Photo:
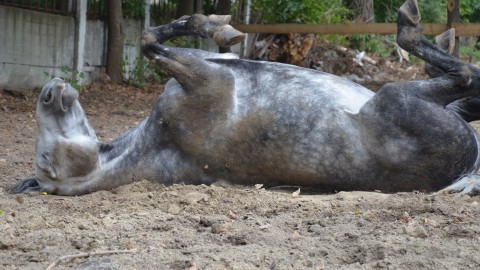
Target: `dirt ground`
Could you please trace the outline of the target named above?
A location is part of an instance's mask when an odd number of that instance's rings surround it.
[[[114,189],[77,197],[64,197],[45,194],[11,195],[5,191],[17,181],[34,173],[35,115],[36,94],[15,95],[0,90],[0,269],[46,269],[51,263],[56,263],[53,269],[325,269],[480,269],[480,198],[463,195],[435,195],[418,192],[391,194],[372,192],[341,192],[334,194],[309,194],[304,190],[296,197],[293,189],[266,190],[257,186],[236,186],[220,183],[209,186],[176,185],[166,186],[145,182],[140,182]],[[92,124],[101,140],[108,141],[139,122],[147,115],[162,88],[147,91],[111,86],[104,88],[98,86],[82,91],[80,99]]]

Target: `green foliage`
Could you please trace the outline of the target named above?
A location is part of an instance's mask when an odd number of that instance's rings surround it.
[[[216,14],[217,12],[216,1],[214,0],[204,0],[202,8],[205,14]]]
[[[197,48],[200,46],[200,42],[199,38],[188,36],[183,36],[181,37],[177,37],[172,39],[165,42],[164,41],[164,45],[172,47],[186,48],[190,48],[194,47]]]
[[[86,75],[82,72],[76,72],[76,70],[68,66],[61,66],[59,69],[62,74],[63,75],[59,77],[63,80],[67,83],[68,83],[79,92],[82,90],[81,80],[82,81]],[[53,74],[44,71],[44,75],[52,79],[58,77]]]
[[[463,55],[465,55],[470,58],[470,60],[480,61],[480,51],[477,49],[472,47],[468,47],[462,46],[460,48],[460,53]]]
[[[343,4],[341,0],[253,0],[252,5],[252,12],[257,13],[263,23],[308,23],[312,24],[317,23],[338,23],[345,22],[350,12]]]
[[[145,12],[144,1],[142,0],[123,0],[122,3],[122,11],[124,18],[140,19],[145,17]]]
[[[140,19],[145,18],[145,4],[143,0],[122,0],[122,14],[124,18],[135,19]],[[107,18],[107,12],[108,8],[107,1],[103,0],[87,0],[88,13],[89,19],[101,19],[103,20]],[[156,5],[163,5],[163,3],[159,3]],[[55,2],[60,2],[59,0]]]
[[[128,85],[135,87],[141,88],[145,88],[149,82],[153,82],[157,83],[160,82],[164,72],[159,69],[158,66],[152,63],[148,60],[142,56],[140,56],[135,59],[135,66],[133,70],[130,70],[128,76],[125,76],[127,72],[126,67],[129,62],[127,57],[124,59],[122,67],[123,69],[124,77],[128,77],[126,81]]]
[[[328,35],[323,35],[322,38],[332,43],[344,46],[350,46],[349,36],[345,35],[335,34],[330,34]]]
[[[464,22],[480,22],[480,0],[461,0],[460,3],[460,11],[461,21]]]
[[[427,23],[446,23],[447,19],[446,5],[447,1],[418,1],[420,11],[422,18],[422,22]],[[404,2],[406,0],[374,0],[374,4],[375,18],[376,22],[390,22],[392,23],[396,22],[398,10]]]
[[[360,51],[364,51],[370,53],[375,53],[383,57],[387,57],[391,52],[394,48],[392,44],[394,42],[387,42],[387,40],[394,39],[394,37],[373,35],[374,34],[359,34],[355,35],[350,35],[348,38],[349,42],[348,46],[356,49]]]
[[[427,23],[447,23],[447,9],[446,5],[448,1],[444,1],[418,1],[420,11],[422,18],[422,22]],[[374,0],[375,14],[375,18],[377,22],[396,22],[398,9],[402,5],[405,0]],[[461,22],[480,22],[480,0],[460,0],[460,6]]]

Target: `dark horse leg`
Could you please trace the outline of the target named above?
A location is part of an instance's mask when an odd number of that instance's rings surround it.
[[[453,56],[444,50],[433,44],[424,37],[422,33],[421,25],[419,24],[420,18],[417,1],[415,0],[407,0],[399,10],[398,21],[397,23],[398,27],[397,41],[400,46],[410,53],[422,59],[437,70],[437,78],[429,81],[434,81],[441,78],[452,82],[453,89],[450,85],[432,90],[436,93],[427,93],[437,103],[447,105],[454,101],[477,94],[480,82],[480,69],[468,64]],[[440,43],[451,38],[451,33],[447,33]]]
[[[203,38],[213,38],[218,46],[227,47],[242,41],[246,35],[227,24],[231,18],[229,15],[210,15],[208,16],[197,14],[191,16],[184,16],[168,24],[150,28],[144,31],[142,38],[142,48],[150,44],[157,43],[161,44],[173,38],[183,36],[195,36]]]
[[[445,104],[446,109],[454,112],[468,122],[480,119],[480,103],[479,82],[480,70],[473,66],[467,64],[449,54],[452,50],[454,43],[454,31],[450,30],[436,38],[436,42],[439,48],[432,44],[421,34],[421,30],[418,24],[420,19],[417,2],[413,0],[409,0],[399,9],[398,30],[397,41],[401,47],[427,62],[426,72],[434,78],[432,81],[442,78],[447,78],[456,85],[450,89],[445,89],[448,87],[441,87],[437,90],[434,90],[437,97],[441,98],[440,104]],[[453,192],[478,193],[480,190],[480,177],[472,174],[467,174],[451,185],[442,190],[441,192]],[[478,157],[475,165],[478,167]],[[408,24],[408,28],[403,26]]]
[[[467,122],[470,122],[480,120],[480,96],[470,96],[453,102],[447,105],[445,108],[454,112]],[[452,53],[455,43],[455,31],[453,28],[445,32],[435,38],[435,43],[442,49],[450,54]],[[440,69],[434,66],[427,63],[425,66],[425,70],[428,75],[432,78],[440,77],[446,75],[446,73]]]
[[[435,190],[452,184],[452,181],[460,179],[466,175],[470,175],[478,170],[478,138],[471,126],[446,106],[459,100],[480,95],[480,70],[454,57],[430,42],[423,35],[417,1],[407,0],[399,10],[397,42],[403,48],[410,53],[422,59],[438,71],[439,76],[429,80],[404,82],[387,84],[370,100],[361,109],[358,116],[361,126],[366,131],[361,135],[366,145],[376,146],[368,149],[369,153],[377,159],[381,165],[387,168],[398,168],[399,173],[410,173],[422,181],[418,185],[428,190]],[[387,186],[402,185],[404,178],[393,175],[385,179]],[[480,186],[475,184],[472,189],[465,187],[458,191],[467,191],[472,192]],[[473,181],[462,181],[469,184]]]

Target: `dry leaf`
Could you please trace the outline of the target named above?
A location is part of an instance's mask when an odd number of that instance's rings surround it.
[[[231,211],[229,211],[228,217],[233,220],[236,220],[238,218],[236,214]]]
[[[255,187],[257,189],[261,189],[263,186],[263,184],[256,184]]]
[[[21,204],[24,203],[24,197],[21,195],[17,195],[15,198],[17,202]]]

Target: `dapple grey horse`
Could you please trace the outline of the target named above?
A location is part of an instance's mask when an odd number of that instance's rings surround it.
[[[221,179],[240,184],[290,185],[312,187],[327,190],[380,190],[386,192],[421,190],[431,191],[476,192],[480,186],[476,173],[479,167],[479,135],[467,122],[480,119],[480,70],[456,58],[431,43],[422,35],[418,5],[415,0],[409,0],[399,9],[397,41],[400,46],[428,63],[434,78],[428,80],[388,83],[376,93],[341,77],[284,64],[237,59],[233,54],[216,54],[193,49],[173,48],[161,44],[168,39],[184,35],[212,37],[221,45],[232,45],[245,36],[228,25],[228,17],[195,15],[181,18],[169,24],[146,30],[142,38],[142,52],[173,75],[147,119],[118,138],[108,143],[99,142],[78,100],[78,92],[58,78],[45,85],[38,100],[35,176],[18,182],[11,190],[15,192],[43,191],[63,195],[77,195],[112,188],[142,179],[168,184],[181,182],[191,184],[209,183]],[[442,37],[448,41],[452,35],[451,31]]]

